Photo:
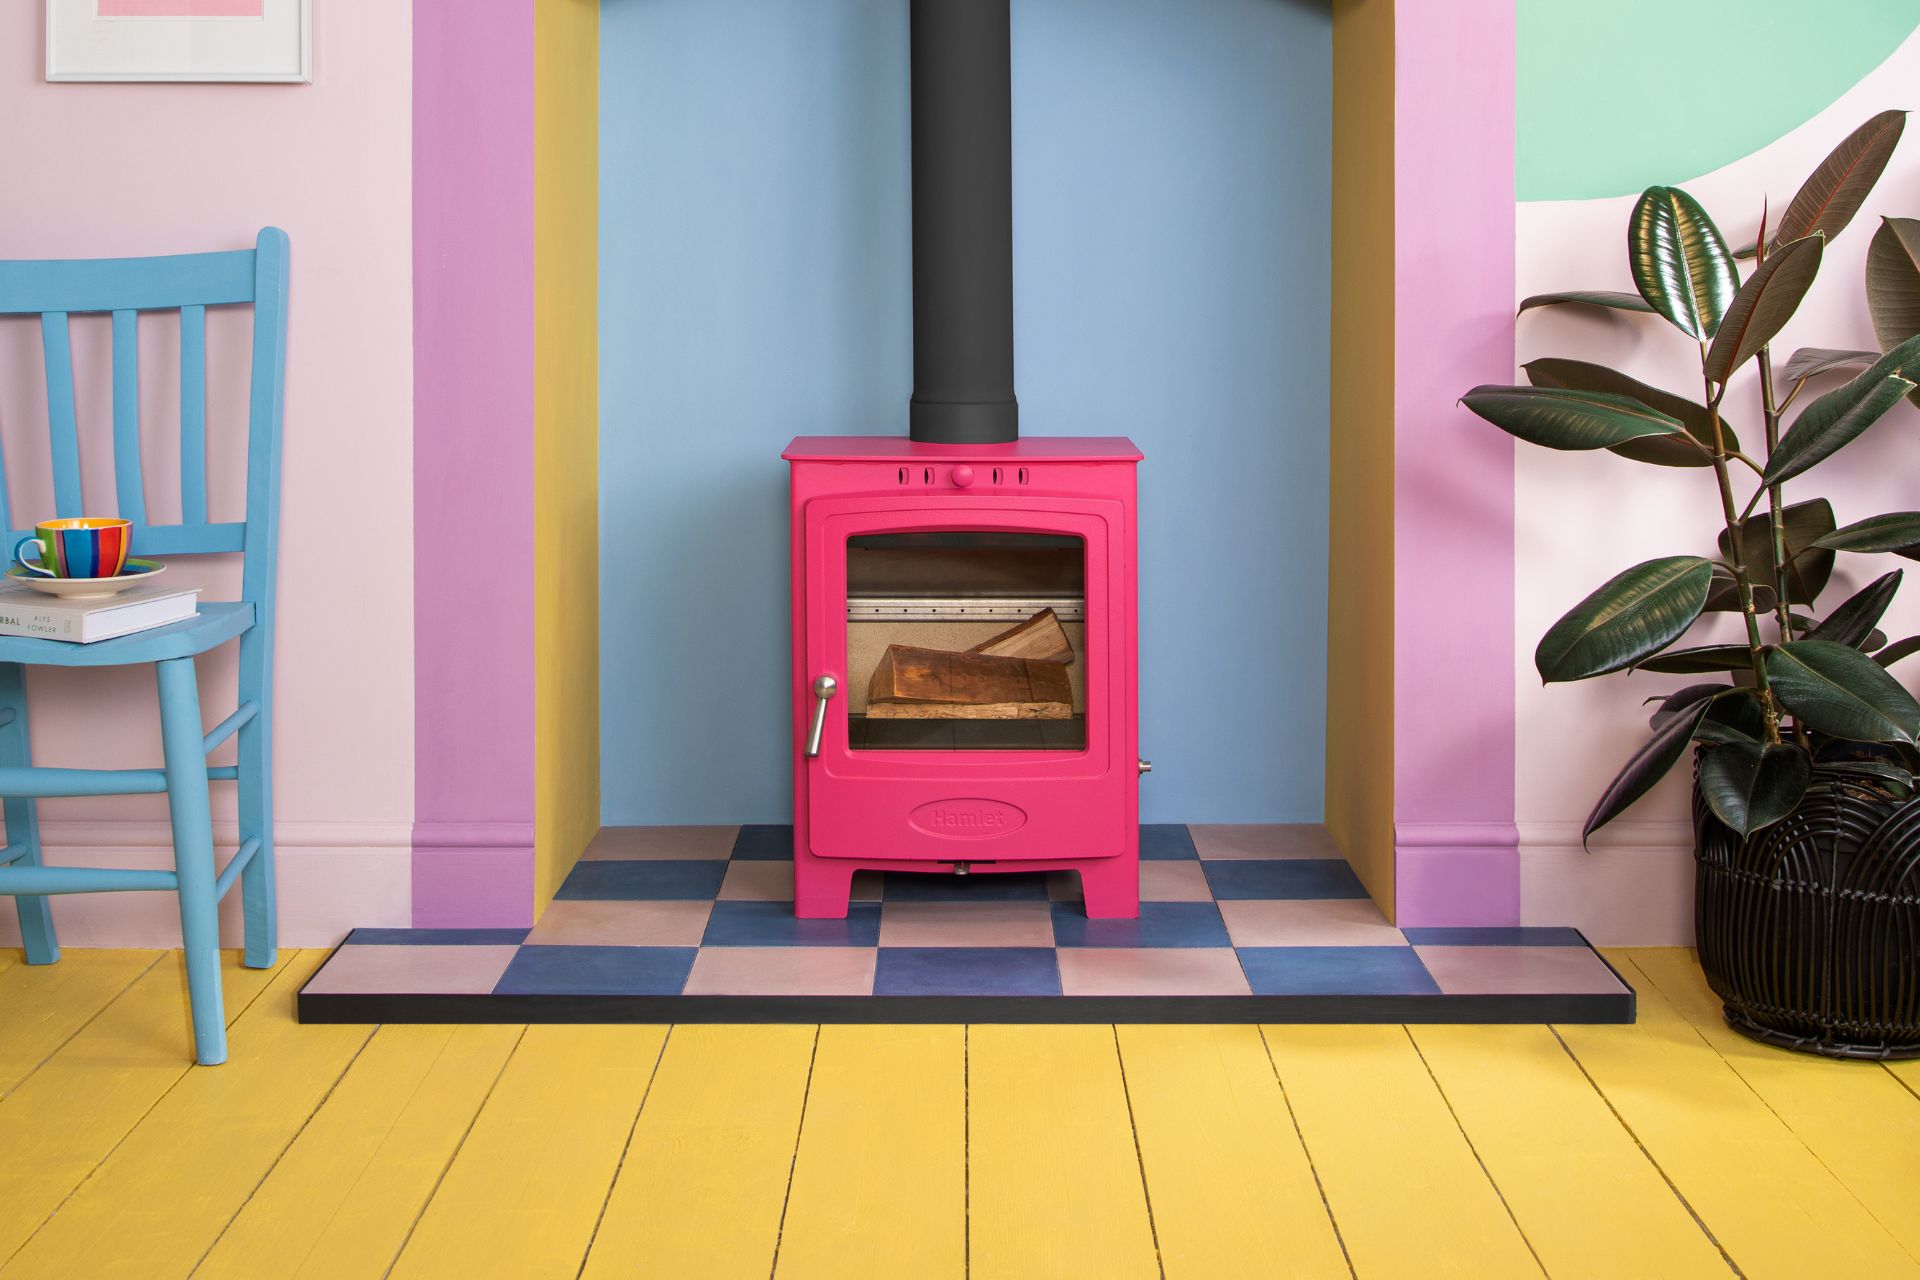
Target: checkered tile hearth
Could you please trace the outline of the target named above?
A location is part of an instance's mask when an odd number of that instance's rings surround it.
[[[1398,929],[1384,919],[1318,826],[1145,826],[1142,838],[1142,910],[1138,920],[1087,920],[1074,873],[863,874],[846,920],[797,920],[791,913],[791,830],[788,826],[605,829],[532,930],[356,929],[304,988],[300,1010],[307,1021],[1008,1020],[1620,1021],[1632,1018],[1633,994],[1574,929]]]

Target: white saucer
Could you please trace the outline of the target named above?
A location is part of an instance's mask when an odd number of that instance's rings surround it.
[[[56,578],[32,574],[18,566],[8,570],[6,576],[9,581],[27,585],[38,591],[58,597],[79,600],[105,598],[152,579],[165,570],[165,565],[155,561],[142,559],[129,559],[123,572],[117,576],[101,578]]]

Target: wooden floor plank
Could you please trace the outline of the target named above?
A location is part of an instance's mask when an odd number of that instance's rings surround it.
[[[330,1280],[382,1276],[392,1263],[525,1029],[517,1026],[382,1026],[195,1273],[196,1280],[253,1280],[265,1276]]]
[[[1718,1250],[1547,1026],[1422,1026],[1408,1029],[1460,1124],[1549,1274],[1557,1278],[1630,1276],[1644,1278],[1732,1275]]]
[[[1183,1026],[1118,1027],[1122,1066],[1164,1270],[1169,1280],[1245,1277],[1339,1277],[1350,1271],[1257,1026]]]
[[[69,950],[53,965],[0,967],[0,1098],[6,1098],[34,1069],[159,960],[164,953],[156,951]],[[11,899],[0,899],[0,910],[11,910]]]
[[[370,1026],[298,1026],[293,1012],[296,991],[326,957],[324,950],[298,953],[276,974],[267,991],[235,1023],[227,1066],[192,1069],[153,1106],[112,1153],[13,1258],[0,1275],[138,1276],[156,1279],[188,1275],[282,1153],[371,1034]]]
[[[1160,1273],[1113,1030],[1104,1026],[982,1026],[969,1029],[968,1075],[970,1272],[974,1280],[1154,1277]]]
[[[0,1194],[0,1263],[4,1263],[109,1154],[161,1098],[193,1069],[191,1030],[186,1010],[184,969],[177,953],[154,965],[0,1104],[0,1163],[5,1167],[5,1194]],[[238,1023],[294,955],[283,951],[281,965],[270,971],[242,968],[238,952],[223,953],[223,984],[230,1026]],[[253,1034],[235,1025],[234,1039]],[[231,1064],[215,1071],[246,1070]]]
[[[1851,1193],[1837,1180],[1621,952],[1608,955],[1638,989],[1638,1023],[1633,1026],[1561,1026],[1560,1033],[1590,1077],[1748,1278],[1804,1277],[1810,1274],[1872,1276],[1877,1280],[1920,1275],[1920,1269]]]
[[[898,1276],[932,1280],[965,1276],[966,1116],[964,1028],[957,1026],[841,1026],[822,1027],[814,1060],[775,1273],[777,1280],[891,1280]]]
[[[1768,1047],[1733,1031],[1725,1022],[1722,1003],[1711,991],[1690,949],[1634,951],[1631,961],[1766,1104],[1873,1215],[1912,1257],[1920,1258],[1920,1146],[1920,1101],[1876,1064],[1833,1060]]]
[[[585,1277],[696,1276],[709,1280],[745,1275],[760,1280],[771,1273],[818,1029],[810,1026],[675,1026],[613,1188],[584,1273]]]
[[[1542,1272],[1436,1088],[1404,1028],[1396,1026],[1270,1026],[1263,1029],[1278,1074],[1357,1274],[1362,1277],[1538,1277]]]
[[[512,1276],[519,1280],[576,1276],[666,1035],[665,1027],[545,1025],[528,1028],[392,1270],[395,1277]]]

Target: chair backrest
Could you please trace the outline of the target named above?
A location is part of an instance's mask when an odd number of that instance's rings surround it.
[[[0,261],[0,315],[39,314],[44,352],[55,516],[102,514],[83,510],[69,317],[76,313],[110,313],[112,317],[112,435],[118,515],[133,522],[132,543],[137,555],[243,553],[242,598],[270,611],[277,549],[281,421],[283,412],[289,241],[283,230],[263,228],[252,250],[126,259]],[[206,308],[249,304],[253,307],[245,517],[241,522],[208,523],[207,511],[206,422]],[[180,325],[180,480],[182,521],[174,525],[153,525],[147,519],[140,446],[138,314],[153,311],[177,311]],[[10,549],[44,513],[16,521],[8,506],[4,461],[0,459],[0,521]]]

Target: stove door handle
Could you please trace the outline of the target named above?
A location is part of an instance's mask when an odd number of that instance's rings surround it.
[[[815,699],[814,712],[805,752],[806,757],[813,758],[819,755],[821,746],[828,704],[838,689],[838,683],[832,675],[820,675],[813,681],[812,688]]]

